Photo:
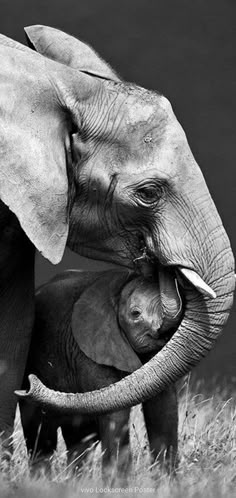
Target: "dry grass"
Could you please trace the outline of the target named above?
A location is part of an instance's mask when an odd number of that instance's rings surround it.
[[[180,394],[180,416],[179,435],[180,463],[176,478],[174,479],[161,472],[157,465],[150,465],[148,448],[142,413],[139,406],[132,410],[131,427],[132,450],[134,458],[132,473],[128,478],[127,484],[120,483],[114,478],[110,489],[104,487],[101,478],[101,454],[99,445],[95,445],[89,454],[81,476],[76,478],[72,476],[71,469],[66,466],[66,454],[64,444],[61,438],[58,451],[54,454],[52,475],[50,479],[43,475],[36,479],[30,477],[26,452],[18,416],[16,423],[14,438],[14,453],[9,467],[2,461],[2,475],[0,483],[0,497],[35,498],[79,498],[83,496],[131,496],[140,497],[144,495],[162,498],[200,498],[204,497],[211,498],[236,497],[236,460],[235,423],[236,413],[235,400],[227,397],[225,392],[220,393],[215,392],[213,396],[208,397],[202,394],[194,394],[190,392],[187,381]]]

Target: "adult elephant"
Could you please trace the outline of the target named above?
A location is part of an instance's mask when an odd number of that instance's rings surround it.
[[[125,380],[105,390],[76,397],[52,395],[51,401],[75,410],[97,411],[123,408],[152,397],[189,370],[211,347],[226,321],[231,307],[234,287],[234,262],[229,242],[202,175],[190,151],[184,132],[176,119],[168,100],[159,94],[122,81],[90,48],[62,32],[46,27],[34,26],[26,30],[30,43],[38,53],[2,36],[0,40],[1,63],[0,124],[0,197],[2,201],[1,218],[2,231],[0,257],[1,269],[0,308],[1,326],[0,352],[1,358],[0,429],[11,432],[15,410],[13,392],[21,383],[31,334],[33,315],[33,276],[34,246],[54,263],[60,261],[66,242],[74,250],[86,256],[115,262],[131,268],[143,261],[151,261],[154,267],[172,267],[181,278],[185,293],[185,313],[182,323],[170,342],[155,358]]]
[[[178,276],[185,292],[185,313],[180,327],[162,351],[143,367],[120,382],[100,391],[78,395],[59,394],[45,389],[33,377],[30,395],[48,406],[58,406],[66,411],[100,412],[123,408],[148,399],[179,378],[201,359],[212,346],[226,321],[232,304],[234,285],[234,262],[229,242],[200,170],[191,153],[184,132],[175,117],[168,100],[157,93],[121,81],[108,70],[109,74],[102,74],[108,79],[86,76],[87,99],[79,100],[73,110],[74,121],[73,156],[77,155],[79,167],[77,175],[79,190],[71,212],[80,222],[71,224],[70,235],[70,246],[82,254],[113,261],[133,268],[134,262],[151,261],[154,267],[171,267]],[[28,31],[31,42],[40,53],[77,69],[82,60],[77,41],[55,30],[41,27],[32,27]],[[90,72],[96,56],[89,49],[83,62],[84,73]],[[74,100],[75,86],[72,91],[67,90],[67,108]],[[97,58],[92,72],[96,73],[103,63]],[[61,76],[57,73],[54,80],[59,90]],[[90,80],[97,90],[91,90]],[[66,75],[75,73],[68,69]],[[77,130],[80,116],[80,132]]]

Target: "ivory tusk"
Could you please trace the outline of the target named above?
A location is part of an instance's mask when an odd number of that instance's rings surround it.
[[[207,285],[201,277],[193,270],[181,267],[178,267],[179,272],[195,287],[198,291],[207,296],[215,299],[216,298],[216,294],[211,287]]]
[[[14,393],[17,397],[22,398],[26,398],[28,394],[29,393],[25,390],[15,390]]]

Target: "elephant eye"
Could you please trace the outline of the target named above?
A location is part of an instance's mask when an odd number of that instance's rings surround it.
[[[141,313],[141,311],[139,309],[135,308],[134,307],[131,311],[131,314],[132,318],[136,319],[140,317]]]
[[[140,187],[137,189],[135,194],[137,199],[141,204],[146,205],[152,205],[156,203],[159,199],[161,194],[161,189],[159,186],[155,185],[147,185]]]

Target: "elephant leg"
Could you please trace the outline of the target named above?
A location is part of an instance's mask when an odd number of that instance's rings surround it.
[[[6,455],[12,448],[11,437],[13,430],[17,399],[13,391],[21,388],[31,336],[34,313],[34,257],[35,249],[22,230],[15,216],[0,202],[0,231],[1,235],[0,242],[0,431],[2,438],[3,447],[7,450]],[[4,220],[1,218],[4,211]]]
[[[34,475],[39,475],[43,470],[46,474],[50,474],[51,468],[51,462],[53,454],[57,446],[57,429],[58,425],[57,421],[53,416],[49,418],[43,415],[42,414],[41,410],[34,405],[24,401],[19,402],[22,426],[28,453],[30,457],[30,461],[31,473]]]
[[[74,472],[78,473],[82,468],[85,461],[88,455],[89,450],[94,442],[98,439],[98,426],[95,418],[90,417],[87,415],[79,415],[75,417],[69,417],[61,423],[61,427],[62,433],[67,449],[67,462]]]
[[[103,456],[102,457],[102,466],[103,478],[105,482],[111,483],[114,478],[118,476],[120,478],[125,481],[130,468],[131,460],[131,454],[129,440],[129,425],[130,409],[99,416],[99,433],[102,445]]]
[[[176,468],[178,461],[178,404],[175,384],[167,390],[155,397],[144,403],[143,404],[143,409],[147,432],[149,440],[151,454],[154,461],[158,460],[164,468],[170,472]]]

